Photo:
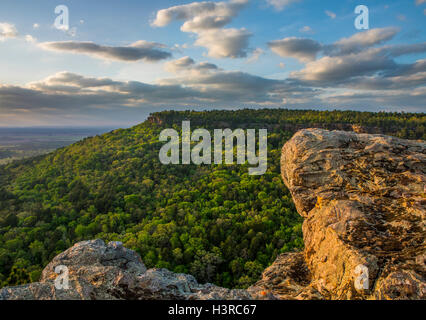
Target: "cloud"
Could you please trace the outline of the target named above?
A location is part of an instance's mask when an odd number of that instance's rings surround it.
[[[375,81],[382,79],[382,83],[390,83],[388,77],[406,76],[409,69],[412,70],[411,75],[423,71],[419,69],[424,67],[423,63],[417,62],[414,64],[399,64],[393,60],[396,57],[408,54],[426,52],[426,42],[421,44],[385,46],[381,48],[370,48],[361,52],[358,52],[345,55],[335,56],[327,56],[323,57],[318,60],[307,63],[303,70],[292,73],[292,77],[306,81],[315,83],[321,86],[353,86],[357,87],[356,83],[361,81],[365,77],[371,77],[366,79],[375,79]],[[397,79],[402,80],[402,78]]]
[[[331,19],[335,19],[337,16],[334,12],[327,10],[326,9],[325,14],[331,18]]]
[[[36,43],[37,41],[37,39],[30,35],[25,35],[25,40],[28,42],[32,43]]]
[[[364,49],[380,44],[392,39],[399,31],[399,28],[389,27],[387,28],[378,28],[356,33],[356,34],[348,38],[344,38],[334,43],[333,45],[326,47],[326,51],[330,51],[327,53],[334,55],[338,55],[359,52]]]
[[[418,5],[425,4],[426,2],[426,0],[416,0],[416,5]]]
[[[255,104],[262,105],[282,105],[284,97],[288,99],[299,97],[303,95],[306,99],[313,98],[316,92],[315,89],[302,86],[298,81],[288,80],[275,80],[262,77],[239,71],[225,71],[218,68],[197,69],[197,72],[189,72],[184,68],[182,69],[186,71],[181,72],[179,77],[160,80],[156,85],[167,86],[179,86],[190,89],[197,93],[195,101],[196,104],[207,103],[218,106],[227,107],[231,105],[236,107]],[[193,67],[199,65],[186,57],[180,60],[180,65]]]
[[[39,29],[40,27],[41,26],[37,23],[34,23],[33,25],[33,29]]]
[[[70,119],[79,123],[108,121],[141,122],[149,111],[169,109],[197,109],[258,107],[263,106],[270,107],[339,109],[406,111],[423,111],[426,94],[426,59],[420,59],[412,63],[407,63],[408,59],[395,59],[401,56],[426,52],[426,43],[387,45],[386,41],[393,39],[399,30],[395,28],[382,28],[365,31],[329,44],[323,44],[308,38],[286,38],[268,43],[272,51],[283,57],[292,57],[306,63],[301,70],[292,72],[286,80],[269,79],[258,75],[240,71],[227,71],[210,62],[198,62],[188,56],[166,62],[163,67],[170,73],[170,77],[151,83],[85,76],[69,72],[56,73],[44,79],[21,86],[0,84],[0,124],[27,122],[41,124],[64,123]],[[170,56],[163,45],[143,41],[124,47],[107,47],[91,43],[70,41],[39,44],[47,49],[86,54],[103,59],[113,59],[121,61],[158,60],[157,56],[142,54],[138,49],[165,51]],[[240,29],[206,28],[197,34],[196,44],[209,47],[209,55],[220,57],[237,57],[248,44],[238,42]],[[253,61],[264,52],[258,47],[247,61]],[[138,50],[134,52],[128,48]]]
[[[317,54],[321,51],[322,47],[321,44],[311,39],[303,38],[290,37],[279,40],[272,41],[268,43],[269,48],[275,53],[282,57],[290,57],[295,58],[303,62],[308,62],[316,59]]]
[[[174,103],[178,101],[182,103],[196,100],[199,93],[193,90],[177,85],[160,85],[150,84],[134,81],[117,81],[107,78],[98,78],[88,77],[68,72],[60,72],[38,82],[33,82],[24,87],[5,85],[0,85],[0,111],[7,112],[24,109],[28,110],[36,114],[43,113],[47,110],[54,110],[58,114],[86,114],[97,113],[96,110],[114,110],[116,114],[128,108],[142,107],[147,104],[153,105]]]
[[[350,87],[354,89],[369,90],[400,90],[409,88],[414,89],[425,84],[426,82],[426,61],[425,59],[419,60],[412,64],[401,66],[397,69],[382,75],[375,75],[367,77],[361,77],[355,78],[350,82]]]
[[[300,29],[299,30],[300,32],[305,33],[313,33],[313,32],[312,28],[308,26],[305,26]]]
[[[391,112],[424,112],[424,104],[423,102],[426,98],[426,87],[420,87],[411,91],[403,90],[395,90],[383,92],[377,91],[364,91],[348,92],[329,95],[323,99],[327,100],[330,105],[340,106],[340,109],[349,109],[363,111],[379,110]]]
[[[244,28],[238,29],[233,28],[227,29],[223,27],[231,22],[234,17],[248,4],[248,0],[232,0],[228,2],[196,2],[172,7],[158,11],[155,19],[151,25],[155,27],[165,27],[173,21],[184,21],[180,31],[198,34],[195,45],[201,46],[207,48],[209,56],[217,58],[239,58],[246,57],[250,38],[253,35]]]
[[[269,5],[274,7],[276,10],[281,11],[288,6],[292,4],[301,1],[299,0],[266,0]]]
[[[242,58],[247,57],[247,50],[250,38],[252,34],[245,29],[214,29],[210,30],[207,30],[199,34],[199,36],[194,45],[196,45],[204,47],[208,49],[208,56],[216,58]]]
[[[154,108],[159,107],[170,108],[171,102],[174,107],[185,106],[209,105],[219,107],[241,107],[254,104],[282,105],[284,98],[314,97],[315,90],[301,86],[298,82],[273,80],[238,71],[224,71],[204,63],[198,64],[190,58],[185,57],[173,63],[181,77],[164,79],[154,84],[150,84],[136,81],[119,81],[108,78],[102,78],[88,77],[68,72],[60,72],[40,81],[30,83],[25,86],[0,85],[0,115],[4,113],[15,113],[19,110],[27,110],[38,117],[43,114],[53,114],[57,117],[62,117],[66,114],[82,115],[101,114],[107,110],[113,111],[118,115],[129,108],[138,109],[146,107]],[[196,73],[188,72],[187,66],[199,69]]]
[[[357,53],[341,56],[332,57],[328,56],[323,57],[318,60],[307,63],[303,70],[293,73],[293,76],[305,80],[322,82],[320,81],[328,82],[326,83],[341,81],[350,77],[365,75],[382,70],[387,70],[395,67],[395,63],[387,57],[381,54],[380,53],[380,49],[374,49],[367,52]]]
[[[214,64],[213,64],[206,62],[197,63],[191,58],[187,56],[186,56],[179,59],[171,61],[166,63],[165,66],[166,71],[176,74],[179,73],[199,72],[204,72],[210,70],[218,70],[218,67]]]
[[[399,32],[398,28],[389,27],[369,30],[357,33],[351,37],[343,38],[330,45],[325,45],[306,38],[288,38],[269,42],[271,50],[282,57],[293,57],[305,63],[305,67],[301,70],[292,72],[289,79],[301,81],[306,87],[314,87],[331,88],[335,87],[362,90],[397,90],[398,86],[406,88],[415,88],[425,83],[426,65],[425,60],[419,60],[415,63],[405,64],[396,62],[395,58],[405,55],[426,53],[426,42],[410,44],[384,45],[384,42],[391,40]]]
[[[249,0],[233,0],[229,2],[196,2],[184,5],[175,6],[170,8],[161,10],[157,12],[156,18],[151,25],[158,27],[164,27],[176,20],[185,21],[181,29],[186,32],[197,32],[203,30],[221,28],[232,21],[232,20],[247,4]]]
[[[403,45],[398,45],[384,46],[382,49],[384,52],[393,57],[396,57],[409,54],[414,54],[426,52],[426,42],[422,42],[424,43],[411,44]]]
[[[331,70],[338,67],[344,69],[346,63],[355,63],[355,61],[349,61],[351,57],[358,62],[363,61],[358,57],[353,55],[367,49],[383,43],[393,38],[399,32],[398,28],[388,27],[390,28],[379,28],[357,33],[350,37],[341,39],[330,45],[324,45],[312,39],[291,37],[269,42],[268,45],[272,51],[282,57],[290,57],[295,58],[304,63],[310,63],[305,71],[309,70],[312,75],[307,78],[311,78],[313,74],[332,72]],[[388,47],[387,49],[392,51],[392,55],[396,55],[398,51],[409,51],[408,53],[419,52],[423,52],[423,44],[418,44],[413,46],[398,46]],[[314,61],[321,52],[325,55],[319,62]],[[334,59],[331,57],[337,57],[340,56],[349,56],[345,58],[338,58]],[[324,67],[328,70],[321,71]],[[334,62],[339,65],[333,66]],[[378,67],[383,66],[379,63]],[[407,53],[401,52],[402,55]]]
[[[258,61],[260,57],[261,56],[265,53],[263,49],[259,48],[256,48],[252,53],[251,58],[250,56],[247,60],[248,63],[252,63]]]
[[[11,38],[15,38],[18,36],[18,32],[15,26],[12,24],[5,22],[1,22],[0,25],[0,41],[4,41],[6,39]]]
[[[100,45],[92,42],[63,41],[61,42],[46,42],[38,44],[40,47],[46,50],[66,52],[80,54],[85,54],[99,59],[129,62],[133,62],[142,60],[152,62],[166,59],[171,57],[171,53],[165,50],[165,46],[161,44],[140,40],[128,46],[116,46],[118,47]]]
[[[195,65],[195,61],[191,58],[188,56],[179,59],[168,62],[165,65],[165,69],[171,73],[175,73],[179,72],[183,70],[187,70]]]
[[[398,65],[386,75],[374,74],[370,76],[361,76],[351,83],[343,81],[351,90],[335,92],[334,87],[323,87],[295,77],[284,80],[274,80],[239,71],[224,71],[207,62],[198,63],[188,56],[166,63],[178,77],[163,79],[153,84],[136,81],[120,81],[109,78],[90,77],[68,72],[60,72],[40,81],[30,83],[24,86],[0,85],[0,124],[6,125],[11,122],[25,125],[36,124],[40,125],[66,123],[94,124],[107,123],[137,123],[142,121],[150,111],[172,109],[178,110],[197,109],[258,107],[262,106],[271,107],[337,109],[416,111],[423,111],[426,92],[425,81],[426,73],[426,60],[420,60],[411,65]]]
[[[302,62],[308,62],[316,60],[317,55],[322,52],[327,56],[336,56],[356,53],[369,48],[383,43],[391,39],[399,32],[398,28],[389,27],[387,28],[380,28],[359,32],[352,36],[347,38],[343,38],[336,42],[330,45],[324,45],[312,39],[291,37],[269,42],[268,45],[272,51],[282,57],[292,57],[297,59]]]
[[[114,81],[108,78],[92,78],[68,72],[59,72],[59,73],[52,75],[41,81],[29,83],[28,87],[32,89],[43,90],[49,92],[74,92],[83,88],[88,89],[98,88],[105,87],[110,87],[115,86],[120,84],[120,82]]]

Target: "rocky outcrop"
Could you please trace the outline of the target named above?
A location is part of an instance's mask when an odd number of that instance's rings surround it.
[[[303,253],[291,253],[281,254],[272,265],[263,272],[261,280],[251,287],[248,290],[255,299],[268,299],[291,300],[320,300],[325,298],[311,285],[311,274],[305,262]]]
[[[290,190],[299,213],[305,218],[303,228],[305,246],[304,257],[311,276],[310,286],[316,289],[324,298],[333,299],[426,299],[425,267],[426,249],[425,243],[426,201],[425,193],[426,171],[426,144],[379,135],[358,134],[351,132],[335,131],[331,132],[319,129],[300,130],[283,148],[281,166],[283,180]]]
[[[281,163],[282,178],[292,194],[298,212],[305,218],[303,228],[305,247],[304,252],[282,254],[263,274],[261,280],[247,290],[230,290],[210,284],[201,285],[190,275],[176,274],[164,269],[153,269],[147,270],[140,258],[134,251],[124,248],[121,243],[112,242],[107,245],[101,240],[81,242],[56,257],[44,270],[40,282],[22,286],[0,290],[0,299],[176,299],[180,300],[197,299],[350,299],[426,299],[426,248],[425,244],[426,200],[425,192],[426,172],[426,144],[384,136],[317,129],[306,129],[299,132],[283,147]],[[58,288],[58,266],[66,266],[69,274],[69,289]]]
[[[230,290],[209,284],[199,285],[193,276],[184,274],[176,274],[164,269],[151,269],[147,270],[139,255],[133,251],[126,248],[119,242],[111,242],[107,245],[101,240],[92,240],[78,243],[53,259],[43,271],[40,282],[16,287],[0,289],[0,300],[110,300],[125,299],[134,300],[141,299],[148,300],[152,299],[171,300],[188,300],[192,299],[207,300],[218,299],[231,300],[250,299],[251,295],[245,290]],[[68,277],[68,287],[63,280],[65,275],[63,266],[67,267]]]

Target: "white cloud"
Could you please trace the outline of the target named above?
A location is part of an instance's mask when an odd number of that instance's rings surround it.
[[[53,75],[43,80],[31,83],[25,86],[18,86],[0,85],[0,113],[14,113],[18,110],[25,109],[40,115],[46,110],[55,109],[59,117],[65,113],[76,113],[89,114],[95,112],[100,109],[105,110],[114,110],[117,114],[129,107],[137,109],[146,106],[154,107],[158,106],[169,107],[171,102],[175,107],[186,105],[201,105],[207,103],[212,106],[233,107],[247,106],[254,103],[258,104],[281,105],[284,98],[293,99],[303,96],[307,99],[314,96],[317,91],[286,80],[272,80],[238,71],[223,71],[210,64],[202,63],[197,63],[187,56],[168,65],[178,73],[179,77],[160,80],[155,85],[136,81],[118,81],[108,78],[102,78],[88,77],[68,72],[61,72]]]
[[[186,32],[198,32],[202,30],[219,28],[223,27],[231,21],[247,4],[249,0],[232,0],[228,2],[196,2],[172,7],[158,11],[156,18],[151,25],[158,27],[163,27],[175,20],[185,21],[181,29]]]
[[[323,98],[323,101],[327,101],[328,105],[343,106],[343,109],[348,109],[364,111],[376,111],[378,110],[392,112],[424,112],[424,105],[421,101],[426,99],[426,87],[420,87],[411,91],[403,90],[392,90],[383,92],[372,90],[358,90],[351,92],[350,91],[338,94],[331,94]]]
[[[425,4],[426,2],[426,0],[416,0],[416,5],[418,5]]]
[[[313,33],[313,32],[312,28],[308,26],[303,26],[305,27],[302,27],[299,31],[303,33]]]
[[[331,19],[335,19],[337,16],[334,12],[327,10],[326,9],[325,14],[331,18]]]
[[[280,11],[287,7],[288,6],[292,4],[301,1],[299,0],[266,0],[269,5],[274,7],[276,10]]]
[[[38,44],[40,47],[46,50],[85,54],[98,58],[108,60],[131,62],[142,60],[152,62],[166,59],[172,56],[166,49],[165,51],[165,46],[161,44],[140,40],[128,46],[122,47],[117,47],[100,45],[92,42],[63,41],[59,42],[46,42]]]
[[[268,43],[269,46],[272,51],[282,57],[292,57],[297,59],[303,62],[308,62],[316,59],[317,54],[321,51],[322,47],[319,43],[311,39],[303,38],[290,37],[279,40],[272,41]]]
[[[251,33],[244,29],[225,29],[224,26],[231,22],[234,17],[248,4],[248,0],[232,0],[228,2],[196,2],[172,7],[158,11],[155,19],[151,25],[155,27],[165,27],[173,21],[184,21],[180,31],[194,33],[198,36],[195,44],[207,48],[209,56],[217,58],[239,58],[247,56],[248,44]]]
[[[252,34],[243,28],[244,29],[217,29],[207,30],[199,34],[199,36],[194,45],[196,45],[204,47],[208,49],[208,55],[215,58],[242,58],[247,56],[247,50],[250,38]]]
[[[28,42],[32,43],[36,43],[37,41],[37,39],[30,35],[25,35],[25,40]]]
[[[402,64],[395,61],[395,57],[411,54],[417,54],[426,52],[426,42],[413,44],[391,45],[381,45],[385,42],[391,40],[400,30],[396,28],[380,28],[357,33],[350,37],[341,39],[330,45],[324,45],[308,38],[287,38],[270,42],[269,46],[273,52],[283,57],[294,57],[307,64],[302,70],[291,72],[290,78],[301,81],[307,86],[328,87],[343,87],[348,88],[385,90],[396,89],[398,85],[414,88],[425,83],[426,65],[425,60],[420,60],[413,64]],[[319,54],[323,55],[317,60]]]
[[[391,39],[399,32],[399,28],[389,27],[387,28],[379,28],[367,30],[368,31],[359,32],[348,38],[344,38],[336,42],[330,47],[327,49],[331,49],[331,51],[335,51],[334,54],[345,54],[349,53],[358,52],[363,49],[377,45],[382,43]]]
[[[18,32],[15,26],[12,24],[5,22],[1,22],[0,25],[0,41],[2,41],[9,38],[15,38],[18,36]]]
[[[292,57],[304,62],[308,62],[316,60],[317,55],[322,52],[328,56],[334,56],[345,55],[362,51],[364,49],[378,45],[393,38],[398,33],[399,29],[397,28],[390,27],[388,28],[381,28],[368,30],[363,32],[359,32],[348,38],[343,38],[331,45],[323,45],[312,39],[292,37],[282,39],[269,42],[268,45],[272,51],[282,57]]]
[[[39,29],[40,27],[41,26],[37,23],[34,23],[33,25],[33,29]]]
[[[218,67],[214,64],[206,62],[196,63],[193,59],[188,56],[186,56],[179,59],[168,62],[165,65],[165,70],[171,73],[189,73],[193,72],[196,73],[205,72],[211,70],[218,70]]]
[[[370,49],[368,52],[356,53],[343,56],[330,57],[326,56],[318,60],[307,63],[306,67],[303,70],[293,73],[293,76],[304,80],[313,81],[342,81],[348,78],[373,73],[380,70],[387,70],[394,67],[395,63],[387,57],[380,54],[380,49]]]
[[[179,76],[168,79],[163,79],[154,84],[135,81],[120,81],[109,78],[89,77],[68,72],[60,72],[44,79],[24,86],[0,85],[0,119],[9,121],[45,124],[54,123],[63,123],[70,119],[77,121],[83,120],[98,124],[103,121],[141,122],[149,111],[170,109],[171,103],[175,109],[240,108],[250,106],[282,106],[294,108],[312,108],[321,105],[323,110],[328,108],[370,110],[392,110],[421,111],[426,97],[426,89],[424,85],[426,76],[426,60],[420,60],[415,64],[407,66],[396,65],[387,71],[395,71],[391,77],[384,77],[379,74],[368,76],[361,76],[349,84],[346,80],[340,81],[340,87],[348,86],[349,90],[334,90],[337,86],[319,88],[317,84],[312,85],[308,81],[301,79],[274,80],[238,71],[224,71],[209,63],[198,63],[189,57],[185,57],[167,63],[170,70]]]
[[[426,52],[426,42],[422,42],[424,43],[411,44],[403,45],[394,45],[386,46],[382,47],[382,51],[383,53],[392,57],[396,57],[404,55],[409,54],[423,53]]]
[[[359,52],[336,56],[325,56],[318,60],[307,63],[303,70],[291,73],[293,77],[306,81],[314,82],[321,86],[330,86],[335,85],[344,86],[346,85],[358,87],[357,83],[364,82],[367,78],[371,83],[371,79],[382,84],[391,84],[391,78],[403,81],[411,81],[417,76],[423,77],[422,73],[426,71],[426,65],[423,60],[417,62],[413,64],[399,64],[392,58],[408,54],[426,52],[426,43],[409,45],[399,45],[385,46],[381,48],[372,48]],[[408,76],[412,77],[408,79],[397,78]]]
[[[265,53],[263,49],[259,48],[256,48],[252,53],[251,58],[250,56],[247,60],[248,63],[252,63],[258,61],[261,55],[263,55]]]

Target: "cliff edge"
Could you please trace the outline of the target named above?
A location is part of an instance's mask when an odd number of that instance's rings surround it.
[[[411,141],[380,135],[358,134],[351,132],[310,129],[300,131],[283,147],[281,163],[282,178],[290,190],[298,212],[305,218],[303,226],[305,248],[304,259],[311,276],[311,286],[327,299],[426,299],[425,243],[426,201],[425,193],[426,171],[426,143]]]

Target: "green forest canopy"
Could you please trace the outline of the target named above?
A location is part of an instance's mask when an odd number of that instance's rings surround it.
[[[176,272],[190,273],[202,282],[210,282],[227,287],[246,287],[258,280],[262,271],[275,260],[278,254],[303,249],[301,225],[303,219],[297,214],[290,195],[281,180],[279,163],[282,145],[299,129],[305,127],[318,127],[350,130],[353,124],[367,132],[382,133],[410,139],[426,139],[425,132],[426,114],[376,113],[344,111],[301,111],[278,109],[233,111],[183,112],[170,111],[153,114],[149,120],[132,128],[116,130],[106,134],[86,139],[47,155],[20,161],[0,167],[0,286],[21,284],[38,280],[42,269],[54,256],[81,240],[100,238],[109,241],[122,241],[126,247],[137,250],[147,267],[167,268]],[[163,143],[158,141],[159,133],[165,128],[173,127],[179,131],[182,120],[190,120],[192,128],[268,128],[268,172],[262,176],[248,176],[248,165],[164,166],[159,162],[158,153]]]

